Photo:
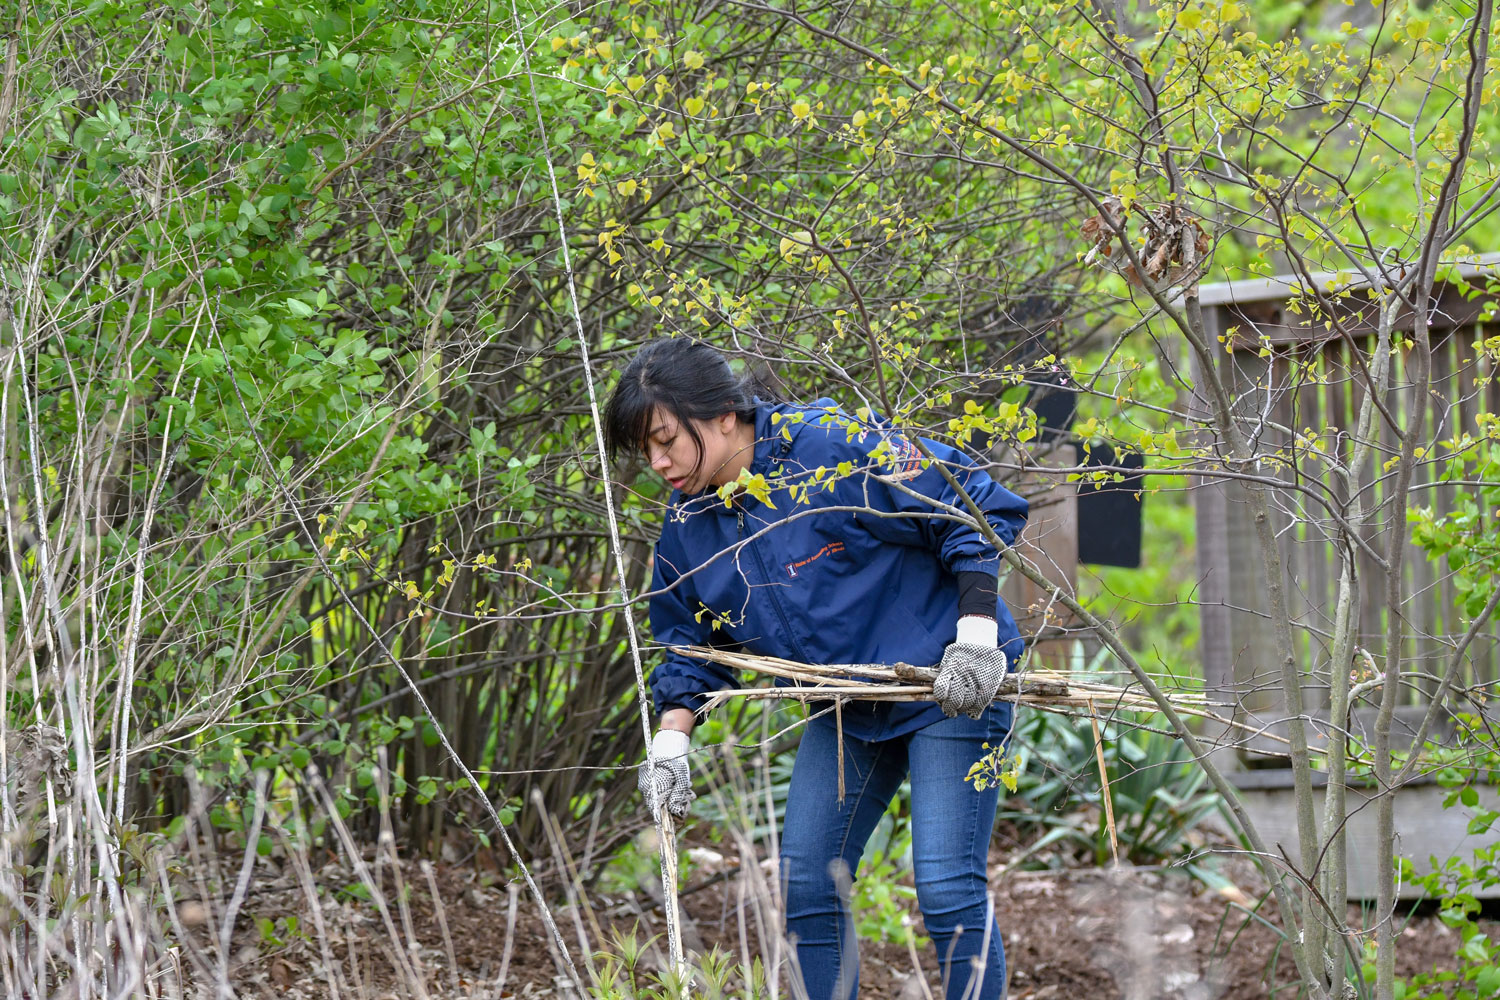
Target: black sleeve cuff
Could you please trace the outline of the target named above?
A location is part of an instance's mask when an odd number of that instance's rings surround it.
[[[960,617],[974,615],[995,619],[998,596],[997,576],[993,573],[974,571],[958,572],[959,593],[958,610]]]

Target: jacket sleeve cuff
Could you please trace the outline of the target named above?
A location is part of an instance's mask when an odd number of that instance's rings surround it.
[[[674,708],[681,708],[693,711],[700,721],[707,717],[704,706],[713,693],[711,690],[700,694],[679,690],[667,693],[662,697],[653,696],[657,717]]]
[[[960,616],[982,616],[995,620],[998,600],[998,584],[996,572],[991,571],[962,571],[957,574],[959,587],[958,610]]]

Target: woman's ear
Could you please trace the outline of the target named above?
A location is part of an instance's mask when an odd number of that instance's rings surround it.
[[[718,419],[719,422],[720,432],[726,436],[733,432],[739,420],[738,413],[731,411],[721,415]]]

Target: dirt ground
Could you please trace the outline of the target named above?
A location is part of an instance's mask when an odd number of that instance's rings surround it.
[[[481,851],[480,856],[438,863],[371,864],[365,881],[347,863],[332,859],[309,876],[319,889],[315,908],[291,868],[271,861],[251,889],[235,940],[241,941],[233,976],[243,995],[305,1000],[353,996],[382,1000],[421,996],[486,998],[575,997],[556,946],[524,884],[503,877]],[[1008,871],[998,850],[992,857],[992,886],[1010,972],[1009,1000],[1082,997],[1169,1000],[1246,1000],[1273,995],[1273,985],[1294,980],[1291,958],[1277,944],[1275,907],[1268,901],[1250,915],[1265,890],[1252,867],[1227,870],[1232,884],[1212,891],[1180,869]],[[684,887],[685,943],[698,955],[715,947],[736,961],[747,955],[774,964],[776,915],[764,893],[773,880],[764,860],[728,857],[698,846]],[[621,953],[632,935],[642,944],[640,981],[654,985],[651,973],[664,967],[664,927],[652,879],[643,878],[638,888],[591,886],[583,895],[587,905],[570,905],[560,880],[542,874],[542,887],[557,898],[552,908],[560,936],[585,980],[590,976],[585,954]],[[942,995],[934,953],[889,941],[863,941],[860,997],[905,1000]],[[1458,934],[1431,916],[1417,915],[1402,930],[1398,974],[1451,967]]]

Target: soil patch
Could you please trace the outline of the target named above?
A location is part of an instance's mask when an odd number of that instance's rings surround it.
[[[254,883],[238,926],[235,980],[244,995],[316,1000],[335,995],[363,997],[578,997],[564,973],[565,961],[528,890],[480,862],[378,864],[371,857],[366,880],[337,860],[312,873],[316,901],[271,861]],[[1232,884],[1215,892],[1180,869],[1007,871],[999,851],[992,858],[992,890],[1010,967],[1010,1000],[1079,997],[1179,1000],[1251,1000],[1296,979],[1290,956],[1279,944],[1278,919],[1253,867],[1231,872]],[[560,879],[541,875],[558,931],[581,977],[628,980],[626,956],[635,953],[634,978],[642,993],[665,966],[665,931],[653,878],[633,887],[594,885],[570,902]],[[698,846],[684,890],[685,940],[692,954],[719,953],[730,967],[745,959],[785,965],[775,932],[779,921],[768,891],[775,877],[762,858],[741,859]],[[935,952],[896,941],[861,941],[861,997],[903,1000],[942,995]],[[1401,933],[1399,975],[1452,967],[1459,936],[1433,916],[1408,919]],[[909,917],[920,934],[921,919],[912,906]]]

